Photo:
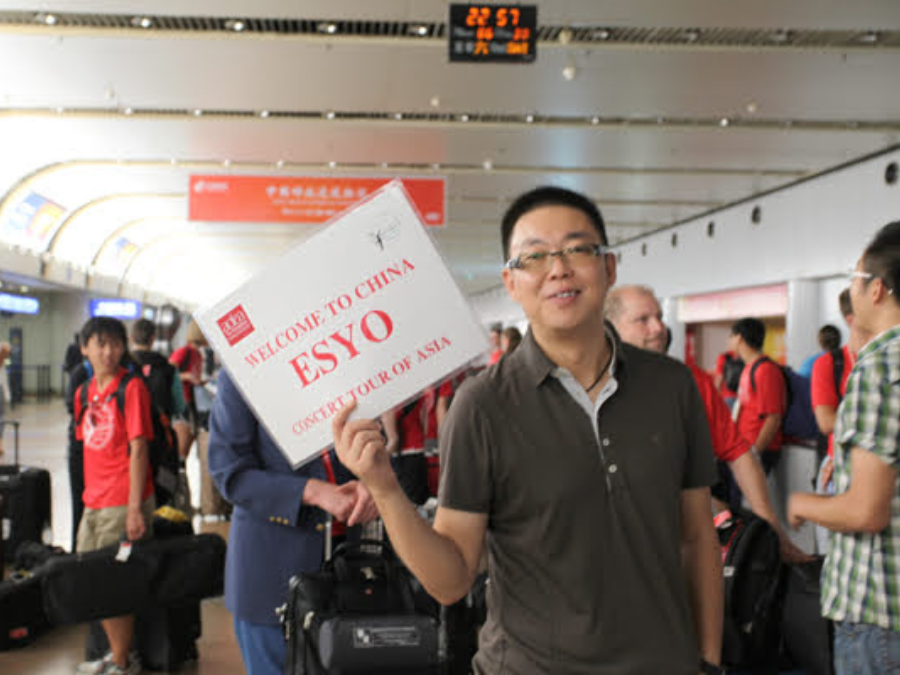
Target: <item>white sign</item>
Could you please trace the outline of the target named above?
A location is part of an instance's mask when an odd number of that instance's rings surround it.
[[[354,398],[359,404],[354,416],[374,417],[406,401],[484,353],[488,346],[486,336],[417,216],[400,184],[394,181],[219,302],[196,315],[199,324],[246,399],[294,467],[310,459],[332,444],[331,421],[338,410]]]

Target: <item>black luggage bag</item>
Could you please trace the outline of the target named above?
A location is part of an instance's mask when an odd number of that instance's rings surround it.
[[[320,572],[302,574],[291,579],[288,600],[282,617],[288,648],[286,672],[290,675],[426,675],[439,673],[437,620],[432,616],[417,610],[408,573],[386,543],[368,540],[339,544],[331,559],[325,562]]]
[[[735,668],[770,668],[777,672],[780,650],[780,627],[784,572],[777,533],[766,521],[752,514],[742,512],[721,519],[717,527],[723,557],[724,601],[722,660],[724,665]]]
[[[39,576],[26,572],[14,572],[7,580],[0,582],[0,652],[29,644],[50,626],[42,604],[41,581]]]
[[[0,493],[4,498],[4,513],[2,523],[2,549],[6,556],[12,555],[21,543],[28,541],[41,542],[44,529],[50,527],[51,517],[51,493],[49,472],[44,469],[19,466],[19,422],[15,420],[0,422],[0,430],[9,425],[13,428],[14,442],[14,464],[0,466]]]
[[[821,583],[820,581],[823,559],[820,558],[808,563],[792,565],[789,569],[784,602],[782,621],[782,636],[785,652],[795,666],[803,670],[806,675],[833,675],[833,623],[821,615],[820,594]]]

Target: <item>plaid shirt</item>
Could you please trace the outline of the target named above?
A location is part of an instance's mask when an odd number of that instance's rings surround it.
[[[896,487],[891,506],[891,524],[879,533],[832,533],[832,547],[823,567],[821,600],[824,615],[835,620],[874,625],[900,632],[900,494]],[[900,326],[895,326],[876,337],[860,351],[857,363],[848,379],[845,397],[838,411],[834,437],[834,477],[836,493],[848,491],[851,481],[850,452],[854,447],[873,452],[887,464],[896,468],[900,467]]]

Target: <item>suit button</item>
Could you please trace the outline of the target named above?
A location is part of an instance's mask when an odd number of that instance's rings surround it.
[[[323,532],[325,528],[324,529],[324,524],[320,523],[316,525],[316,531],[319,532]]]

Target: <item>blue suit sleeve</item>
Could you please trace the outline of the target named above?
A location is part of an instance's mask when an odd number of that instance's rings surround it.
[[[311,511],[320,511],[315,508],[301,508],[303,495],[308,479],[314,476],[314,467],[306,466],[294,472],[277,446],[263,429],[228,375],[223,368],[218,377],[218,391],[210,418],[209,467],[212,478],[225,499],[260,520],[287,526],[297,526],[308,517],[317,517]]]

